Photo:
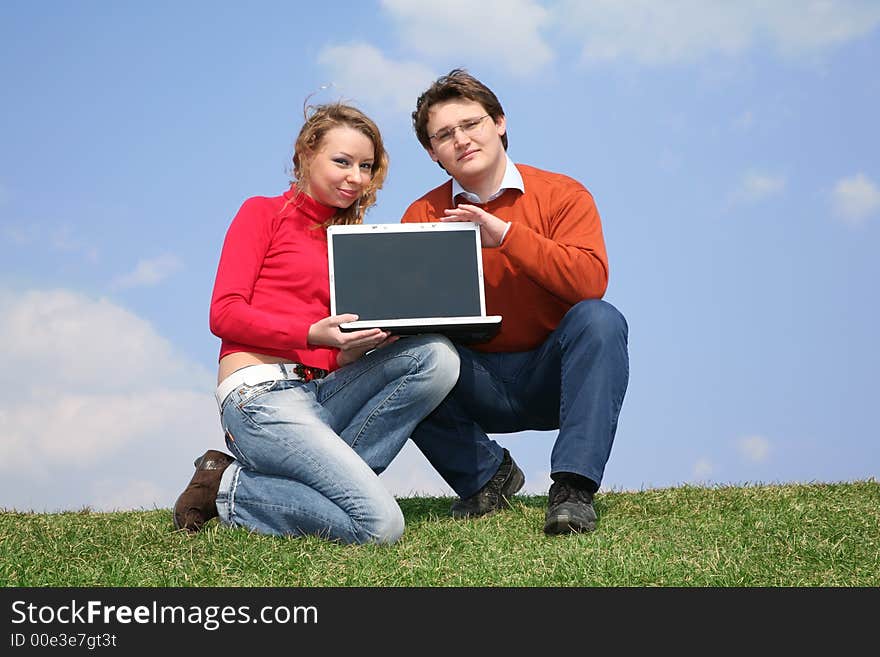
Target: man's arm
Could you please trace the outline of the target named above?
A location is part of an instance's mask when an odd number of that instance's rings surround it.
[[[602,298],[607,287],[609,271],[600,217],[592,196],[582,185],[576,184],[539,204],[543,215],[529,218],[517,217],[517,205],[500,218],[490,215],[501,223],[508,220],[511,225],[497,250],[507,258],[516,269],[553,295],[571,305],[585,299]],[[411,203],[400,221],[406,223],[441,221],[444,216],[450,216],[450,207],[446,201],[451,193],[451,182]],[[456,220],[481,222],[480,217],[457,213]]]
[[[519,270],[536,283],[567,303],[573,304],[585,299],[602,298],[607,288],[609,271],[600,218],[591,194],[582,188],[569,194],[550,209],[547,217],[541,217],[541,231],[535,230],[524,224],[513,221],[503,242],[499,248]]]

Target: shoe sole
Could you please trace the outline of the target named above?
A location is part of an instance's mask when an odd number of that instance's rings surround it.
[[[555,535],[575,533],[587,533],[595,530],[596,526],[596,521],[590,521],[584,523],[567,514],[561,514],[546,521],[544,527],[544,533],[550,535]]]

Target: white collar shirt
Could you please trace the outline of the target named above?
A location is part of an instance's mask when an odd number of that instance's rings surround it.
[[[499,197],[507,189],[517,189],[524,193],[525,192],[524,185],[521,174],[509,156],[510,155],[506,155],[506,166],[504,174],[498,190],[489,197],[487,201],[493,200]],[[464,189],[457,180],[453,178],[452,183],[452,195],[453,201],[457,196],[462,195],[468,202],[476,204],[481,204],[482,202],[479,196]]]
[[[524,185],[521,174],[509,156],[510,155],[506,155],[506,166],[505,171],[498,189],[487,200],[487,202],[494,200],[501,196],[507,189],[516,189],[523,193],[525,192]],[[464,189],[454,177],[452,183],[452,198],[454,203],[457,197],[461,196],[466,201],[473,204],[483,204],[479,196]],[[502,235],[500,243],[502,244],[511,225],[507,221],[507,226]]]

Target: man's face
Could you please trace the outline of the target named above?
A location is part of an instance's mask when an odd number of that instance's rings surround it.
[[[465,186],[478,184],[482,181],[495,178],[499,170],[503,172],[506,162],[506,157],[501,139],[506,129],[506,122],[503,116],[495,123],[481,104],[470,100],[458,99],[435,104],[428,112],[427,132],[430,137],[430,146],[427,150],[433,160],[440,163],[448,173]]]

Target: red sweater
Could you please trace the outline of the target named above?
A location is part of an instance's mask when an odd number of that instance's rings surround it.
[[[603,297],[608,283],[608,265],[600,219],[592,196],[578,181],[566,176],[517,163],[526,192],[509,189],[496,199],[479,205],[486,211],[512,224],[501,246],[482,250],[487,313],[502,316],[502,328],[498,335],[487,343],[474,345],[475,349],[493,352],[528,351],[540,345],[572,306],[581,300]],[[404,214],[403,222],[438,222],[445,209],[455,207],[451,195],[452,181],[450,180],[412,203]]]
[[[222,340],[219,358],[231,353],[247,351],[285,358],[291,361],[328,370],[337,370],[336,349],[307,345],[308,327],[330,314],[326,231],[320,225],[333,215],[337,208],[322,205],[307,195],[290,190],[281,196],[248,198],[242,205],[227,231],[216,275],[210,310],[210,330]]]

